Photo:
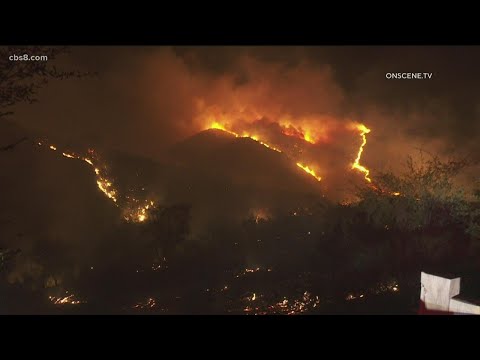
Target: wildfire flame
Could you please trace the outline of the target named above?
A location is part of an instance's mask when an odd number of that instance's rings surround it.
[[[311,134],[309,133],[311,132],[306,131],[304,135],[304,140],[312,144],[315,144],[316,142],[313,138]]]
[[[236,133],[228,130],[221,124],[215,121],[216,122],[213,122],[209,128],[211,129],[215,129],[224,131],[229,133],[235,136],[235,137],[239,137],[240,136]]]
[[[370,183],[373,182],[369,176],[370,170],[360,163],[364,148],[367,142],[367,138],[366,136],[371,130],[362,124],[354,124],[353,129],[360,132],[360,136],[362,137],[362,142],[352,165],[352,169],[362,172],[366,181]],[[284,123],[280,125],[282,128],[282,134],[300,139],[312,144],[316,144],[314,133],[311,129],[304,129],[300,127],[296,127],[291,124],[286,124]],[[217,121],[211,121],[207,128],[210,129],[215,129],[224,131],[236,137],[247,137],[259,143],[268,148],[281,153],[284,151],[262,141],[257,135],[253,135],[246,132],[240,133],[233,131],[225,125]],[[310,175],[314,177],[317,181],[321,181],[322,178],[313,170],[312,166],[307,165],[301,161],[295,161],[297,166]]]
[[[98,188],[106,197],[110,199],[118,206],[119,196],[118,190],[114,186],[113,181],[107,174],[106,166],[102,165],[97,155],[94,150],[90,149],[88,151],[89,156],[83,156],[70,152],[62,151],[62,156],[66,158],[79,160],[85,162],[93,168],[96,178],[96,183]],[[144,204],[140,204],[140,201],[132,197],[125,197],[123,206],[124,219],[133,222],[145,222],[148,218],[148,211],[155,206],[154,201],[146,199]],[[49,145],[48,148],[54,151],[57,151],[57,147],[53,145]],[[42,146],[43,142],[37,142],[38,146]]]
[[[249,138],[272,150],[276,151],[281,153],[282,151],[275,147],[264,142],[260,141],[258,137],[254,135],[251,135],[245,132],[242,133],[242,135],[239,134],[230,130],[226,129],[226,127],[218,122],[214,121],[208,128],[209,129],[215,129],[224,131],[236,137],[243,138]]]
[[[224,131],[233,135],[236,137],[249,138],[255,141],[271,150],[281,153],[283,152],[281,150],[271,145],[259,140],[258,136],[249,134],[245,132],[242,133],[242,135],[227,129],[225,126],[216,121],[214,121],[206,128],[211,129],[215,129]],[[314,177],[317,181],[321,181],[321,177],[316,174],[314,170],[313,170],[308,166],[304,165],[300,163],[297,163],[297,167],[298,166],[308,174]],[[292,127],[290,127],[291,130],[284,132],[284,134],[289,136],[294,134],[294,132],[298,132],[298,130]],[[310,136],[311,135],[305,135],[301,132],[303,139],[309,142],[314,143]]]
[[[106,180],[101,178],[102,179],[97,180],[97,185],[100,190],[109,198],[113,200],[115,202],[117,202],[116,193],[117,192],[113,189],[111,189],[112,185],[112,183]]]
[[[64,152],[62,152],[62,155],[68,158],[74,158],[76,157],[72,155]]]
[[[291,136],[304,140],[312,144],[316,144],[316,141],[311,131],[309,130],[303,130],[303,128],[298,128],[298,129],[294,126],[290,124],[286,124],[288,125],[281,125],[283,129],[282,132],[284,135]]]
[[[120,198],[119,191],[115,188],[113,180],[107,174],[106,166],[102,165],[97,156],[93,150],[88,150],[88,156],[83,156],[70,152],[61,152],[62,156],[66,158],[80,160],[90,165],[93,169],[95,174],[97,187],[107,197],[114,202],[117,207]],[[148,219],[149,211],[155,206],[154,202],[148,199],[142,202],[135,198],[126,196],[121,199],[124,219],[128,221],[142,223]],[[228,133],[238,138],[248,138],[262,145],[271,150],[281,153],[285,153],[284,151],[260,139],[258,135],[251,134],[245,131],[240,134],[232,130],[223,124],[217,121],[211,121],[206,128],[220,130]],[[364,166],[360,164],[361,157],[365,146],[367,142],[366,136],[371,130],[362,124],[355,124],[354,129],[359,131],[362,138],[362,143],[359,149],[355,160],[352,165],[352,169],[355,169],[363,173],[365,180],[371,183],[372,181],[369,176],[370,171]],[[316,144],[315,136],[319,134],[311,131],[310,129],[297,128],[291,124],[285,125],[282,124],[283,134],[301,139],[311,144]],[[296,165],[306,173],[319,181],[323,180],[312,167],[300,161],[295,161]],[[57,146],[53,145],[44,145],[53,151],[57,151]],[[38,146],[43,146],[44,142],[37,142]],[[396,192],[391,195],[398,196],[401,194]]]
[[[314,170],[305,165],[300,164],[302,163],[297,163],[296,165],[312,176],[318,181],[321,181],[321,177],[316,174]]]
[[[93,160],[87,157],[80,156],[73,153],[62,152],[62,156],[71,159],[76,159],[81,160],[93,167],[96,175],[96,179],[97,187],[110,199],[115,203],[117,202],[117,191],[113,187],[112,181],[109,180],[106,176],[102,174],[99,168],[94,166]],[[52,149],[57,151],[56,147],[49,146]],[[94,155],[94,151],[88,151],[93,155]]]
[[[129,198],[133,205],[125,209],[124,214],[124,219],[128,221],[137,222],[145,222],[148,218],[148,211],[154,207],[154,202],[151,200],[145,200],[145,203],[142,205],[138,204],[140,201],[134,198]]]
[[[360,131],[360,135],[362,138],[362,143],[358,151],[357,156],[353,164],[352,165],[352,169],[354,169],[358,170],[363,173],[364,173],[364,178],[370,183],[371,183],[371,179],[369,177],[369,172],[370,172],[367,168],[360,164],[360,160],[363,152],[364,146],[366,145],[367,141],[366,134],[370,133],[371,130],[364,125],[362,124],[357,124],[356,126],[359,131]]]

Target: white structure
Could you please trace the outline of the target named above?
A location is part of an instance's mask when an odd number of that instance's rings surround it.
[[[471,314],[480,315],[480,306],[476,304],[471,303],[464,300],[453,298],[450,302],[449,310],[454,313],[459,314]]]
[[[480,306],[460,299],[456,296],[460,294],[460,278],[446,278],[421,272],[421,287],[420,298],[423,302],[427,310],[441,311],[460,314],[480,314]]]

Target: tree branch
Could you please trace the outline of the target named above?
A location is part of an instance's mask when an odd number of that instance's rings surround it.
[[[19,144],[28,139],[27,137],[24,137],[14,143],[10,144],[0,148],[0,151],[6,151],[11,150]]]

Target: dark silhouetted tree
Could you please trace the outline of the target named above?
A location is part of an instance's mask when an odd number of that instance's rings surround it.
[[[445,161],[440,160],[437,156],[431,155],[425,156],[421,153],[418,161],[409,156],[406,162],[406,170],[398,175],[391,172],[380,173],[374,177],[374,186],[368,186],[362,189],[359,194],[361,207],[367,214],[372,224],[382,227],[396,228],[403,231],[410,231],[427,228],[432,225],[443,226],[458,220],[457,216],[466,205],[468,201],[465,191],[454,186],[454,180],[470,163],[465,159],[456,159]]]
[[[57,69],[55,65],[53,65],[56,58],[68,52],[68,47],[54,47],[31,46],[27,47],[0,47],[0,121],[5,117],[13,114],[12,106],[21,103],[34,103],[37,99],[38,91],[45,86],[52,80],[60,80],[74,78],[79,78],[92,75],[90,74],[77,71],[66,71]],[[0,250],[0,272],[18,252],[13,250]],[[9,58],[14,55],[20,56],[26,54],[33,56],[45,56],[47,60],[30,61],[26,60],[20,61],[14,61]],[[13,149],[21,143],[27,140],[26,136],[19,139],[12,139],[12,142],[5,145],[0,145],[0,152],[5,152]]]
[[[68,47],[54,47],[31,46],[27,47],[0,47],[0,120],[4,117],[13,114],[12,110],[12,106],[23,102],[30,103],[37,101],[37,95],[39,90],[48,84],[49,81],[84,77],[92,74],[75,71],[66,71],[57,69],[54,63],[56,58],[68,52]],[[9,58],[14,55],[20,56],[25,54],[32,56],[46,56],[46,60],[30,61],[26,60],[20,61],[14,61]],[[0,151],[5,151],[10,150],[26,139],[22,138],[13,141],[9,144],[0,147]]]

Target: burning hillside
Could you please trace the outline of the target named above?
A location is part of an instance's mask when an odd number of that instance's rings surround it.
[[[50,150],[61,153],[62,156],[68,159],[72,159],[81,161],[89,165],[93,170],[95,176],[98,189],[117,206],[121,207],[124,219],[128,221],[137,222],[143,222],[147,220],[149,210],[155,206],[154,201],[149,199],[145,199],[142,201],[132,196],[126,195],[120,197],[119,190],[115,189],[113,177],[108,174],[108,168],[106,164],[102,162],[98,155],[93,149],[88,149],[87,154],[85,156],[77,154],[73,152],[59,150],[56,145],[50,145],[38,140],[37,145],[41,147],[45,145]]]
[[[207,127],[212,131],[219,131],[238,139],[245,139],[251,141],[253,145],[257,144],[261,147],[257,149],[246,144],[226,142],[215,144],[219,137],[211,137],[201,144],[193,152],[189,151],[186,156],[191,158],[187,160],[193,168],[202,167],[202,171],[210,169],[222,176],[222,167],[228,164],[229,168],[223,175],[228,175],[233,183],[244,184],[247,178],[255,179],[256,186],[277,188],[286,179],[291,178],[294,173],[291,169],[293,165],[302,170],[318,182],[322,181],[321,158],[315,159],[311,157],[316,147],[321,148],[325,141],[332,138],[327,130],[323,130],[323,138],[318,131],[303,127],[297,128],[292,124],[282,125],[278,123],[269,122],[265,119],[260,119],[249,124],[246,130],[239,131],[234,125],[231,130],[225,125],[215,121]],[[38,141],[37,145],[59,154],[65,158],[80,161],[90,166],[93,171],[98,189],[117,206],[121,209],[123,218],[128,221],[141,223],[147,220],[149,211],[156,207],[154,199],[145,198],[141,200],[132,194],[121,194],[114,177],[106,164],[93,149],[89,149],[85,155],[59,148],[55,145],[42,141]],[[363,173],[366,181],[371,182],[368,169],[360,163],[362,154],[367,141],[366,135],[371,130],[361,124],[350,124],[345,130],[359,131],[362,142],[356,153],[355,159],[351,163],[351,169]],[[319,193],[314,187],[301,185],[298,179],[293,181],[286,180],[284,188],[294,189],[299,188],[303,192],[310,187],[312,192]],[[178,145],[172,157],[174,162],[185,160],[185,154],[178,157]],[[285,168],[285,174],[276,174],[274,162]],[[258,169],[241,164],[254,164],[259,161]],[[266,208],[276,205],[262,203],[261,207]],[[203,160],[197,157],[206,151],[206,156]],[[183,197],[182,201],[192,202],[192,198]],[[215,158],[215,168],[211,168],[211,160]],[[264,185],[258,182],[262,178],[266,180]],[[199,186],[191,183],[188,189]],[[252,208],[243,210],[246,215]],[[237,144],[239,148],[231,152],[228,148],[233,150]],[[192,179],[190,174],[181,176]],[[263,169],[268,169],[267,173],[262,175]],[[265,148],[265,155],[259,150]],[[168,193],[176,193],[172,188]],[[179,201],[173,197],[172,201]],[[193,157],[198,159],[192,162]]]
[[[276,152],[283,153],[293,161],[300,168],[320,182],[323,178],[321,177],[322,169],[319,168],[323,160],[312,158],[308,152],[314,147],[320,147],[328,141],[336,141],[326,127],[319,131],[312,127],[296,127],[293,123],[279,122],[272,122],[262,118],[249,123],[243,121],[233,122],[226,120],[222,123],[215,120],[210,123],[206,128],[222,130],[236,137],[248,138]],[[367,143],[367,135],[371,130],[362,124],[351,123],[344,129],[358,131],[362,141],[355,155],[352,155],[351,169],[356,170],[363,173],[366,181],[371,182],[369,175],[370,170],[360,163],[362,154]],[[306,163],[307,159],[310,163]]]
[[[400,81],[385,78],[369,58],[351,60],[361,49],[245,48],[80,48],[57,64],[55,56],[64,50],[48,50],[49,62],[6,61],[14,48],[0,48],[0,110],[0,190],[0,289],[2,312],[87,313],[167,313],[302,314],[346,312],[369,303],[381,311],[389,308],[385,304],[399,304],[396,311],[410,313],[418,298],[418,273],[428,266],[439,269],[453,265],[456,272],[478,274],[479,204],[480,192],[465,173],[465,184],[453,180],[469,162],[446,159],[455,148],[475,153],[474,122],[462,127],[449,121],[478,116],[476,103],[463,104],[468,94],[476,94],[473,79],[469,91],[452,96],[450,83],[430,98],[441,79]],[[417,49],[392,52],[391,59],[418,60]],[[74,76],[69,67],[100,73],[100,77]],[[398,69],[396,62],[384,63],[382,69]],[[418,69],[431,62],[403,64]],[[420,154],[409,156],[416,147],[422,147]],[[56,70],[61,63],[68,68],[64,73]],[[382,47],[382,55],[393,50]]]

